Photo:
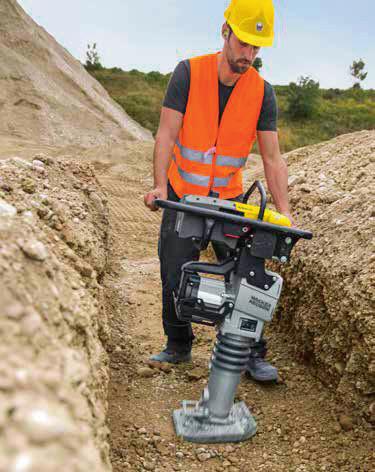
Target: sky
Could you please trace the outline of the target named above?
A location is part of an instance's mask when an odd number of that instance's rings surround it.
[[[137,69],[146,72],[156,70],[164,73],[172,71],[179,61],[193,56],[220,50],[223,42],[220,34],[224,11],[229,0],[105,0],[18,0],[20,4],[33,19],[46,30],[75,57],[84,62],[88,43],[96,42],[102,63],[106,67],[120,67],[124,70]],[[352,62],[361,58],[365,61],[368,77],[363,84],[364,88],[375,88],[375,0],[274,0],[276,12],[276,39],[273,47],[261,49],[260,55],[263,61],[262,76],[272,84],[279,85],[297,81],[300,76],[309,76],[320,83],[322,88],[348,88],[354,83],[348,68]]]

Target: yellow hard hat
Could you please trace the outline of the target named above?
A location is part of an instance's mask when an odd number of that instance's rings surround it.
[[[272,0],[232,0],[224,15],[228,24],[229,24],[237,38],[244,42],[248,43],[255,46],[262,47],[272,46],[274,38],[274,8]]]

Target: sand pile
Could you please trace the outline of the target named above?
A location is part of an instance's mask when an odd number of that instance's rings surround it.
[[[8,140],[12,137],[20,140],[59,147],[70,145],[88,147],[131,139],[152,140],[151,133],[143,128],[130,118],[109,96],[103,87],[87,73],[79,61],[75,59],[42,28],[35,23],[23,10],[15,0],[1,0],[0,5],[0,110],[1,115],[0,126],[0,139]]]
[[[104,195],[98,190],[92,168],[73,161],[53,160],[40,154],[30,163],[19,158],[0,161],[0,420],[0,472],[92,471],[99,472],[110,470],[108,455],[108,430],[105,424],[107,402],[108,360],[102,344],[109,338],[101,281],[106,262],[108,221]]]
[[[360,409],[368,419],[375,421],[375,209],[375,131],[364,131],[340,137],[328,142],[294,151],[287,155],[290,171],[291,202],[293,210],[297,215],[298,226],[314,231],[314,241],[299,243],[295,250],[293,263],[283,271],[286,281],[281,304],[282,323],[291,333],[291,342],[295,343],[296,351],[316,368],[316,373],[323,382],[336,391],[341,400],[351,408]]]

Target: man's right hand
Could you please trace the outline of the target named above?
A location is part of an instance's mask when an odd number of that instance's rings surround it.
[[[159,187],[147,193],[144,197],[144,202],[147,207],[152,211],[156,211],[159,209],[154,203],[156,199],[160,199],[167,200],[167,189],[166,187],[160,188]]]

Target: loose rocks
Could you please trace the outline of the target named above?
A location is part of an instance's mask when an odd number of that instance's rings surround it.
[[[17,213],[17,209],[13,206],[9,204],[5,201],[1,199],[0,200],[0,217],[3,216],[15,216]]]
[[[34,260],[41,261],[47,260],[48,254],[47,250],[45,246],[42,242],[32,239],[34,240],[25,241],[21,240],[20,239],[19,244],[23,252],[30,258]]]
[[[341,426],[344,431],[349,431],[353,429],[354,427],[354,423],[353,418],[343,414],[339,416],[339,422]]]
[[[142,367],[137,370],[137,374],[141,377],[146,378],[152,377],[154,375],[154,371],[151,368],[147,367]]]
[[[50,404],[43,407],[28,407],[18,409],[13,416],[13,419],[28,436],[31,441],[38,444],[44,444],[54,440],[61,440],[62,436],[66,436],[73,433],[74,427],[67,412],[60,409],[59,405],[54,405]]]

